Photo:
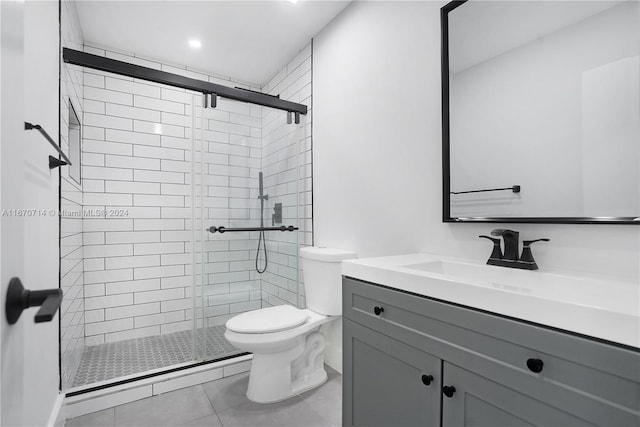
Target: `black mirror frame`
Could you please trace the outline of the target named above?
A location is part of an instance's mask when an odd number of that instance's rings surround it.
[[[449,91],[448,13],[470,0],[454,0],[441,8],[441,53],[442,129],[442,207],[443,223],[538,223],[561,224],[629,224],[640,225],[640,217],[467,217],[461,218],[451,217],[450,206],[450,140]]]

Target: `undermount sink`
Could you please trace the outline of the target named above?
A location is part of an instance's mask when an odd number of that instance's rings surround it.
[[[487,287],[515,292],[543,295],[546,290],[552,290],[554,298],[557,298],[567,284],[572,284],[576,279],[569,276],[562,276],[546,272],[515,269],[484,264],[453,260],[436,259],[424,262],[401,265],[397,268],[410,270],[414,273],[432,275],[439,278],[465,283],[469,285]]]
[[[401,266],[404,268],[429,272],[442,275],[449,275],[462,278],[477,279],[481,277],[492,278],[493,269],[489,269],[484,265],[477,265],[458,262],[436,260]]]
[[[449,280],[461,281],[471,285],[498,288],[517,292],[532,293],[526,286],[530,280],[530,272],[480,264],[475,264],[458,261],[444,260],[434,260],[414,264],[402,265],[397,267],[411,270],[415,270],[419,273],[428,273],[445,278]]]
[[[413,293],[427,296],[509,316],[633,346],[640,347],[640,289],[636,283],[591,275],[579,275],[541,269],[534,271],[522,270],[484,264],[480,262],[425,254],[405,255],[344,261],[342,269],[344,275],[358,279],[386,285]]]
[[[615,292],[622,296],[633,288],[621,289],[614,283],[607,283],[591,278],[576,276],[565,275],[553,272],[539,271],[530,271],[480,264],[476,264],[453,260],[435,260],[405,265],[398,267],[439,276],[443,278],[476,286],[488,287],[497,290],[529,295],[535,297],[592,307],[599,309],[620,311],[632,314],[638,312],[637,295],[629,295],[629,298],[611,299],[610,294]]]

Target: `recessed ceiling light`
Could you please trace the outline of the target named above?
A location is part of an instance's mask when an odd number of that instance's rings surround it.
[[[291,3],[294,4],[298,2],[298,0],[287,0]]]
[[[201,41],[195,39],[191,39],[190,41],[189,39],[189,45],[193,48],[200,48],[202,45]]]

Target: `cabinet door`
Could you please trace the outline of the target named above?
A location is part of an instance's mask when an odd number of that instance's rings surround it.
[[[509,427],[532,426],[561,426],[565,427],[584,426],[594,426],[594,425],[542,402],[449,363],[444,362],[443,377],[443,427]],[[455,391],[451,397],[444,396],[444,390],[451,386],[455,387]]]
[[[378,426],[382,427],[439,426],[440,416],[441,360],[346,319],[343,319],[344,362],[343,389],[343,426]]]

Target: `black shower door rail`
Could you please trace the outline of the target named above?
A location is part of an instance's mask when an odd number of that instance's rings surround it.
[[[180,75],[133,64],[68,48],[63,48],[63,58],[64,62],[89,68],[144,80],[203,93],[205,95],[214,95],[226,98],[305,115],[307,114],[307,105],[284,100],[276,96],[239,88],[235,88],[187,77]]]

